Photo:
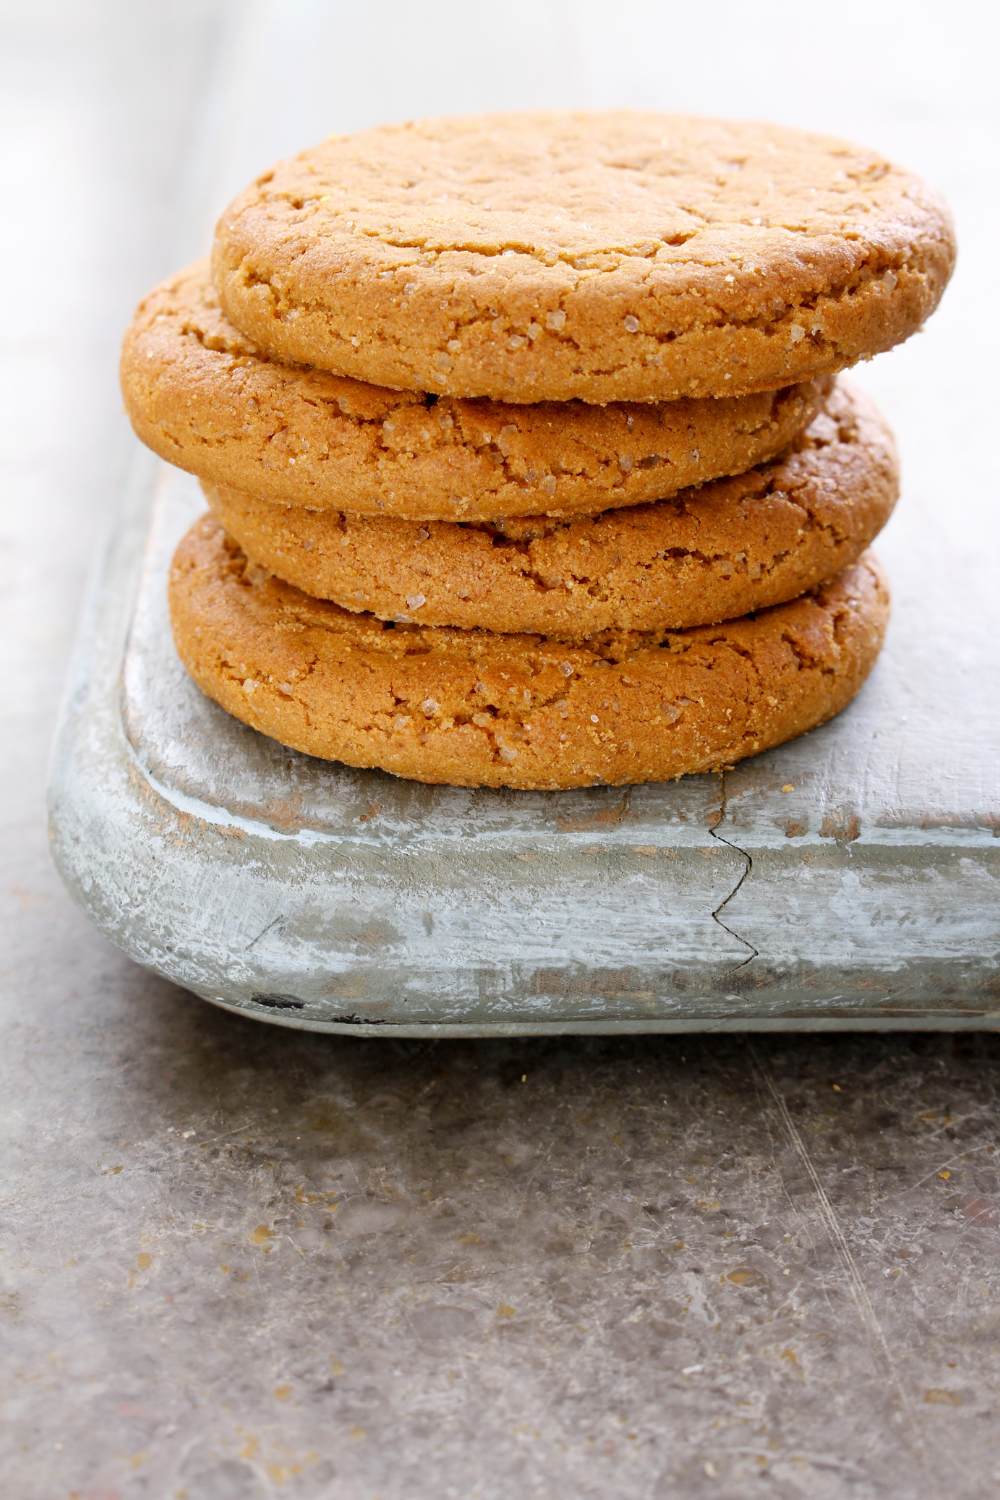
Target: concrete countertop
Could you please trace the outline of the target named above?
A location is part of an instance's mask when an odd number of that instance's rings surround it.
[[[868,140],[923,171],[953,199],[963,248],[961,270],[929,333],[863,372],[898,429],[908,482],[938,486],[947,513],[997,491],[991,303],[998,206],[986,187],[997,149],[990,37],[965,35],[957,15],[892,4],[846,8],[818,41],[780,6],[713,6],[710,16],[647,4],[422,8],[214,3],[3,5],[4,228],[2,589],[0,600],[7,706],[2,792],[0,1012],[0,1452],[10,1500],[220,1500],[512,1496],[982,1496],[999,1487],[1000,1326],[997,1036],[366,1042],[283,1032],[227,1016],[131,965],[71,907],[48,860],[43,819],[45,764],[88,558],[121,493],[132,446],[116,393],[117,340],[134,301],[157,278],[203,250],[214,211],[260,166],[326,131],[409,114],[538,103],[633,103],[771,116]],[[950,553],[955,605],[962,607],[961,557]]]

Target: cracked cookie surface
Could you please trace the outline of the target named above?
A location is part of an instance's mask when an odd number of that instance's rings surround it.
[[[808,429],[782,457],[735,478],[722,479],[657,503],[571,521],[540,517],[493,523],[415,522],[275,505],[225,487],[204,486],[210,505],[224,527],[253,561],[309,594],[387,619],[581,639],[607,629],[674,629],[729,619],[796,597],[856,560],[888,519],[898,494],[898,467],[892,434],[868,398],[839,382]]]
[[[823,381],[737,398],[589,406],[579,401],[521,406],[392,391],[312,368],[286,365],[270,358],[224,317],[204,261],[168,279],[142,300],[124,340],[121,364],[122,390],[136,434],[163,458],[204,478],[272,501],[415,519],[485,519],[532,514],[585,514],[648,501],[767,460],[786,446],[814,415],[824,390]]]
[[[216,230],[212,270],[225,312],[244,332],[272,354],[393,388],[520,402],[577,398],[595,403],[745,394],[818,377],[892,346],[916,330],[938,302],[954,261],[954,237],[947,209],[921,181],[873,152],[830,138],[761,123],[620,111],[491,115],[411,122],[329,139],[261,175],[223,213]]]
[[[210,516],[193,525],[176,550],[170,578],[171,617],[178,653],[205,694],[250,726],[302,752],[427,782],[540,789],[660,780],[725,766],[812,728],[841,710],[857,692],[881,648],[889,599],[880,570],[869,554],[807,597],[728,624],[677,632],[607,632],[579,646],[534,637],[387,623],[313,599],[252,565]]]

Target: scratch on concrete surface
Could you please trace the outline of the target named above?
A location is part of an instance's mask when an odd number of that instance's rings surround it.
[[[749,965],[759,954],[759,950],[747,939],[727,924],[721,914],[738,893],[751,872],[753,864],[752,856],[745,850],[718,832],[727,814],[727,801],[726,770],[718,772],[720,781],[720,805],[714,820],[709,826],[709,834],[715,841],[724,845],[741,857],[744,862],[743,868],[734,886],[712,912],[712,918],[722,929],[748,950],[747,957],[740,961],[730,972],[735,973]]]
[[[850,1294],[860,1318],[869,1336],[877,1362],[881,1364],[896,1394],[900,1409],[914,1429],[914,1435],[919,1445],[921,1437],[913,1422],[912,1408],[908,1394],[899,1376],[890,1347],[843,1229],[802,1136],[781,1093],[752,1043],[748,1042],[749,1056],[759,1084],[770,1098],[792,1146],[800,1160],[815,1194],[821,1219],[845,1271]]]

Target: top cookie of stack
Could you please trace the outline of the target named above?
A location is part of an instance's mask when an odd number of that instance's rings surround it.
[[[263,175],[226,210],[217,228],[212,270],[226,316],[269,354],[396,389],[519,403],[576,399],[591,403],[747,395],[828,374],[890,347],[914,332],[936,305],[950,272],[954,245],[946,212],[918,180],[872,153],[837,141],[777,126],[643,113],[492,115],[414,123],[332,138]]]

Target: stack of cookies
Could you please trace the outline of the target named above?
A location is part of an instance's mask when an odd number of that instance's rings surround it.
[[[947,210],[918,180],[871,153],[828,139],[765,125],[624,112],[498,116],[428,121],[333,138],[264,174],[223,213],[211,258],[168,280],[141,303],[125,341],[121,378],[136,433],[163,457],[199,476],[210,508],[177,548],[169,589],[179,655],[202,690],[244,722],[302,752],[430,782],[546,789],[659,780],[726,766],[828,720],[854,697],[879,652],[888,612],[885,582],[867,547],[891,513],[899,483],[891,433],[872,406],[836,372],[909,336],[938,304],[955,250]]]

